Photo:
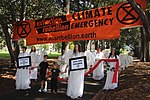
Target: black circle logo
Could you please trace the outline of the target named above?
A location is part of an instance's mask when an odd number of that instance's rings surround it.
[[[132,7],[129,3],[125,3],[121,5],[118,9],[116,15],[117,19],[120,23],[125,24],[127,25],[132,24],[138,21],[139,17],[136,12],[132,9]],[[121,14],[125,14],[123,17],[119,16]],[[138,16],[135,16],[136,15]]]
[[[31,32],[30,23],[26,21],[21,21],[23,22],[18,22],[17,25],[17,33],[19,36],[19,37],[23,38],[27,37],[30,32]]]

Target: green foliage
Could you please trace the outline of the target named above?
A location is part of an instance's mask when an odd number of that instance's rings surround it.
[[[2,52],[1,50],[0,55],[0,59],[9,59],[10,57],[9,53],[7,52]]]
[[[47,50],[49,49],[49,44],[44,44],[43,47],[46,51]]]
[[[62,45],[62,43],[55,43],[54,47],[56,51],[57,50],[59,52],[60,52]]]
[[[25,45],[25,41],[23,39],[19,41],[19,44],[21,47]]]
[[[69,42],[69,47],[72,51],[74,48],[74,43],[73,42]]]
[[[125,29],[121,30],[121,36],[119,40],[120,45],[123,46],[124,46],[124,44],[133,46],[134,47],[138,47],[141,45],[139,44],[141,40],[140,28],[131,28],[129,29]]]
[[[64,4],[63,6],[65,0],[0,0],[0,20],[4,20],[5,23],[4,23],[10,30],[10,35],[12,34],[13,30],[13,23],[20,20],[20,19],[22,15],[25,20],[29,19],[30,20],[35,20],[40,18],[44,18],[63,15],[65,14],[63,10],[64,6]],[[90,9],[95,8],[113,5],[117,3],[125,2],[128,0],[70,0],[70,13],[72,13],[76,12]],[[125,43],[128,45],[132,44],[134,46],[139,46],[140,36],[139,32],[140,33],[138,29],[128,29],[124,30],[121,30],[121,37],[119,40],[117,39],[112,40],[114,45],[121,45],[121,46]],[[2,33],[2,35],[0,35],[0,42],[1,41],[5,39],[5,35],[0,25],[0,34]],[[61,43],[57,43],[55,46],[55,49],[59,51],[60,51],[61,45]],[[22,6],[22,2],[24,2],[24,6]],[[150,5],[150,4],[149,0],[148,1],[148,5]],[[106,41],[102,41],[101,44],[102,44]],[[149,6],[147,6],[147,7],[149,11]],[[47,46],[43,47],[46,48],[47,48]],[[108,41],[110,40],[105,40]],[[21,13],[22,12],[24,13]],[[22,46],[22,43],[21,44]]]
[[[57,52],[56,52],[52,52],[48,54],[48,57],[49,59],[53,58],[57,58],[62,54]]]

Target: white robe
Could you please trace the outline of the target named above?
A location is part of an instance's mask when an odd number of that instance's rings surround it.
[[[90,66],[94,64],[94,57],[93,57],[91,52],[89,51],[91,50],[86,50],[84,53],[87,59],[87,68],[86,72],[88,72],[90,70]]]
[[[104,58],[108,58],[109,55],[111,51],[109,50],[111,49],[105,49],[102,51],[104,55]]]
[[[101,80],[104,76],[104,69],[103,60],[93,72],[93,79],[96,80]],[[95,56],[95,64],[99,59],[103,59],[104,57],[104,55],[101,51],[100,53],[96,53]]]
[[[113,75],[114,75],[114,71],[109,70],[112,69],[113,67],[116,68],[116,62],[109,62],[107,63],[111,66],[110,67],[108,71],[107,69],[107,75],[105,83],[103,90],[105,90],[114,89],[118,87],[118,71],[117,74],[117,82],[116,83],[112,83]],[[108,59],[117,59],[115,57],[111,57]],[[118,59],[119,59],[118,55],[117,58]]]
[[[64,72],[65,70],[65,68],[67,72],[59,76],[62,78],[67,78],[68,76],[68,67],[67,69],[66,68],[68,66],[69,64],[69,60],[71,57],[73,53],[73,51],[69,49],[67,49],[64,53],[62,57],[61,55],[58,59],[59,61],[58,65],[60,62],[60,71]],[[63,65],[60,61],[62,60],[64,62]]]
[[[69,60],[71,57],[73,53],[73,51],[69,49],[65,51],[64,56],[64,61],[65,61],[68,66],[69,64]]]
[[[22,68],[18,69],[20,68],[17,68],[16,75],[16,90],[24,89],[22,90],[24,90],[32,88],[28,85],[30,85],[30,78],[29,71],[29,67],[25,68],[24,69]],[[28,56],[30,55],[26,52],[24,53],[20,53],[18,57],[23,57]]]
[[[80,97],[82,97],[83,93],[84,85],[84,75],[85,71],[83,70],[78,70],[74,71],[70,71],[68,82],[67,91],[67,96],[71,97],[73,99]],[[75,56],[74,54],[72,57],[73,58],[82,56],[85,54],[79,53]]]
[[[130,63],[131,65],[133,61],[133,57],[128,55],[129,54],[125,54],[121,53],[119,56],[120,62],[120,66],[123,70],[127,67],[128,67]]]
[[[129,55],[128,56],[128,60],[129,64],[133,64],[133,57]]]
[[[41,48],[38,53],[38,60],[39,64],[38,62],[39,65],[44,59],[44,55],[47,55],[47,52],[45,50],[41,50]]]
[[[64,59],[64,54],[63,56],[59,56],[58,58],[58,62],[57,62],[60,67],[60,70],[61,72],[65,72],[65,73],[61,74],[60,73],[60,78],[67,78],[68,76],[68,69],[67,67],[67,72],[66,72],[65,71],[65,70],[67,66],[66,61]]]
[[[39,65],[38,56],[36,52],[31,52],[30,54],[31,58],[31,62],[32,66],[30,67],[37,67]],[[31,69],[30,72],[30,79],[37,79],[38,68],[33,68],[35,69]]]

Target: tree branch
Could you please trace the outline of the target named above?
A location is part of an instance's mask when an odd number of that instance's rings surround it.
[[[134,0],[128,0],[128,1],[131,5],[132,7],[139,16],[143,24],[145,31],[147,34],[145,35],[150,35],[150,28],[149,21],[144,11],[136,4]]]

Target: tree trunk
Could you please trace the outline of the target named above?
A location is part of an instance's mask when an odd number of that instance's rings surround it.
[[[6,38],[5,39],[8,49],[11,59],[11,64],[13,64],[14,66],[16,58],[12,49],[11,43],[10,39],[11,40],[10,34],[9,34],[8,30],[8,26],[6,25],[8,25],[6,21],[3,19],[1,19],[0,22],[4,33]]]
[[[15,55],[16,55],[15,59],[17,60],[17,58],[19,54],[20,50],[19,51],[19,46],[18,41],[13,41],[15,49],[14,54]]]
[[[140,8],[138,6],[135,2],[134,0],[128,0],[132,7],[139,16],[143,24],[143,26],[145,30],[145,32],[142,32],[145,34],[143,36],[145,37],[141,37],[144,39],[144,45],[143,43],[144,47],[144,61],[148,61],[149,59],[148,60],[149,56],[149,52],[148,48],[149,50],[148,45],[149,45],[148,38],[150,34],[150,27],[148,19],[144,11]]]
[[[25,17],[24,18],[25,14],[25,4],[26,0],[21,0],[21,4],[20,15],[20,21],[22,21]],[[16,58],[16,60],[20,52],[19,47],[18,41],[14,41],[15,52]],[[15,19],[14,18],[14,20],[15,20]]]
[[[144,39],[142,38],[141,39],[140,52],[140,61],[142,61],[143,63],[144,59],[144,48],[143,50],[144,46],[143,43],[144,45]],[[144,36],[143,29],[141,26],[140,30],[141,34],[141,37],[145,37]]]
[[[13,41],[14,46],[15,50],[13,51],[13,55],[15,55],[14,61],[15,59],[16,61],[19,54],[19,46],[18,41]],[[15,6],[15,2],[11,4],[13,5],[10,6],[11,11],[10,14],[12,18],[13,22],[16,22],[15,9],[14,11]],[[11,57],[11,53],[9,51],[10,55]],[[12,22],[11,24],[13,24]],[[12,56],[11,58],[13,58]],[[11,40],[12,40],[12,39],[11,38]],[[10,45],[11,47],[11,44]],[[12,51],[12,50],[11,49],[11,51]],[[14,62],[14,64],[15,64],[15,63]]]
[[[98,40],[95,40],[95,50],[97,50],[98,46]]]
[[[68,14],[69,14],[70,10],[70,0],[64,0],[63,3],[63,8],[65,13]],[[66,42],[62,42],[61,54],[63,55],[64,54],[64,50],[66,50],[66,46],[69,44]]]

